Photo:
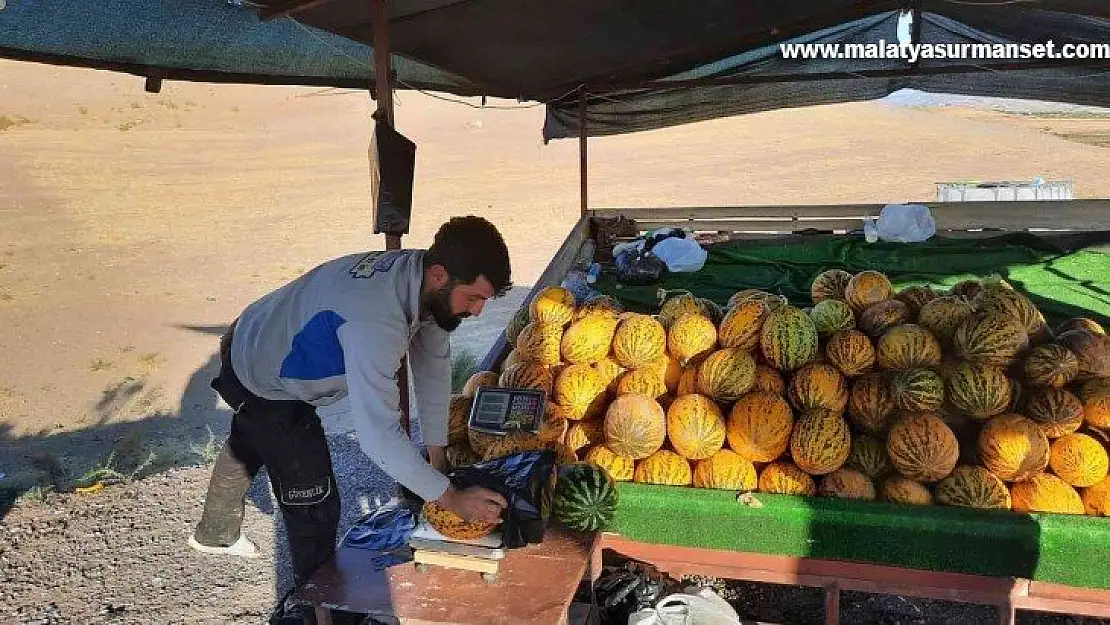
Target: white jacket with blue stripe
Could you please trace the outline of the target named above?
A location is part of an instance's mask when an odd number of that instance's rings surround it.
[[[348,396],[360,446],[373,461],[398,482],[426,500],[437,500],[448,487],[448,479],[425,461],[400,427],[399,393],[396,376],[402,356],[408,353],[415,396],[413,402],[426,445],[446,446],[451,374],[450,335],[432,321],[420,318],[420,294],[423,276],[423,250],[405,250],[356,254],[329,261],[247,307],[236,324],[231,354],[233,368],[244,386],[259,397],[275,400],[300,400],[318,406],[328,405]]]

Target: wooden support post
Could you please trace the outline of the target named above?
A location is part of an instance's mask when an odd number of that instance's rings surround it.
[[[831,583],[825,586],[825,621],[826,625],[839,625],[840,595],[840,589],[838,584]]]
[[[580,163],[580,215],[585,216],[588,210],[587,141],[587,122],[586,118],[587,104],[587,92],[584,86],[580,91],[579,106],[579,141]]]
[[[393,128],[395,119],[392,92],[392,74],[389,35],[389,16],[385,0],[371,0],[373,13],[373,51],[375,71],[375,97],[378,107],[374,116],[377,123],[384,123]],[[397,381],[399,392],[399,405],[401,412],[401,425],[406,434],[411,434],[410,411],[407,358],[402,358],[397,375]],[[386,250],[401,250],[401,235],[385,233]]]

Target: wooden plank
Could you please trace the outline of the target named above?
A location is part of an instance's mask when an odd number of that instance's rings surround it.
[[[529,293],[522,302],[522,306],[527,306],[536,294],[545,287],[559,284],[577,259],[579,251],[589,235],[590,216],[583,216],[574,226],[543,272],[533,285]],[[503,331],[479,366],[479,370],[490,371],[494,372],[510,349]]]
[[[1110,230],[1110,199],[1087,200],[990,202],[920,202],[931,208],[938,230],[963,230],[979,228],[996,228],[1008,230],[1023,230],[1029,228],[1046,228],[1076,230]],[[651,208],[608,208],[592,210],[591,214],[602,217],[623,214],[638,221],[667,223],[671,225],[681,225],[677,222],[713,219],[834,219],[852,217],[877,216],[885,204],[847,204],[843,205],[808,205]]]
[[[591,214],[600,217],[610,217],[622,215],[638,220],[672,221],[709,219],[764,218],[792,219],[797,218],[833,218],[877,216],[883,205],[877,204],[849,204],[845,205],[793,205],[710,207],[640,208],[606,208],[590,210]]]
[[[490,574],[497,574],[499,567],[499,561],[490,559],[419,549],[413,551],[414,562],[424,564],[446,568],[473,571]]]
[[[489,623],[491,614],[498,615],[496,623],[531,625],[562,623],[588,565],[596,535],[573,532],[557,526],[547,528],[543,543],[510,550],[501,562],[496,583],[487,583],[475,572],[433,567],[421,574],[411,562],[376,571],[369,551],[341,546],[334,557],[322,565],[307,582],[292,592],[293,602],[312,606],[331,606],[357,613],[395,618],[403,623],[447,624]]]
[[[660,228],[680,226],[694,231],[709,232],[795,232],[811,229],[826,231],[837,230],[863,230],[863,219],[824,219],[822,220],[798,220],[794,221],[782,220],[730,220],[694,221],[678,223],[674,222],[652,221],[637,221],[637,227],[644,231]]]

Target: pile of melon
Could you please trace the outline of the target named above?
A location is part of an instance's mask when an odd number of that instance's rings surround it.
[[[614,480],[706,488],[1036,512],[1110,515],[1107,448],[1110,431],[1110,339],[1096,322],[1076,317],[1051,330],[1030,299],[999,278],[965,281],[944,292],[916,285],[897,291],[882,272],[828,270],[812,282],[812,308],[793,307],[783,296],[751,289],[734,293],[725,307],[687,293],[666,297],[655,315],[624,312],[618,302],[604,295],[577,307],[571,293],[560,287],[546,288],[512,318],[505,335],[513,347],[499,371],[474,374],[465,393],[453,399],[451,459],[463,463],[529,449],[556,448],[563,463],[581,459],[604,468]],[[466,430],[465,411],[474,389],[483,384],[540,389],[548,394],[547,419],[540,434],[496,437]]]

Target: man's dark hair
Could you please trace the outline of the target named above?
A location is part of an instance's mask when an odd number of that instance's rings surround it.
[[[424,266],[429,267],[436,264],[442,265],[453,279],[460,283],[471,284],[481,275],[485,276],[494,288],[495,296],[503,295],[512,287],[509,254],[504,240],[494,225],[483,218],[476,216],[453,217],[440,227],[424,257]]]

